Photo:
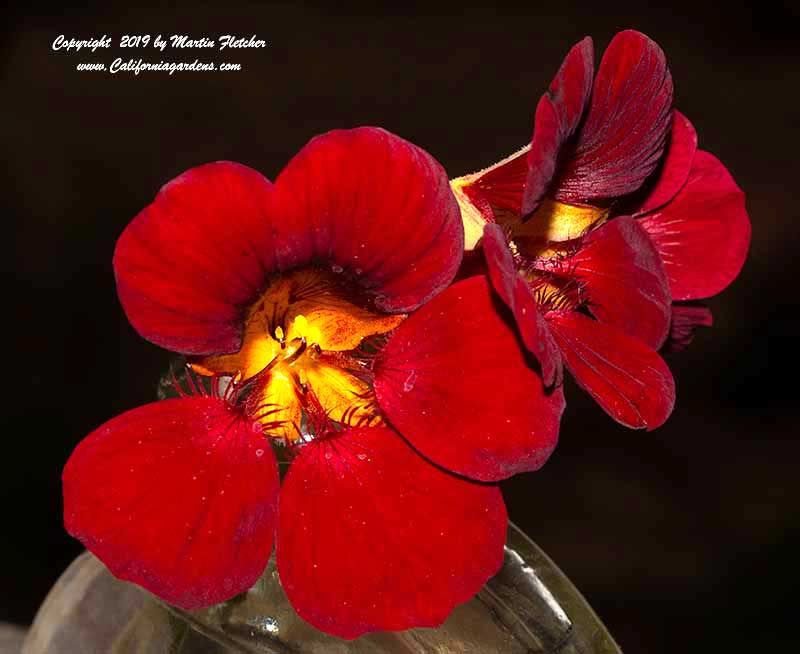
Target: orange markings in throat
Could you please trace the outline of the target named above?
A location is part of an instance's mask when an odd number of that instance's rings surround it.
[[[235,353],[201,358],[191,363],[193,370],[202,375],[230,375],[239,383],[252,382],[253,388],[247,397],[249,417],[260,424],[266,435],[292,441],[307,437],[307,426],[319,420],[320,411],[331,421],[348,424],[374,424],[381,421],[370,383],[369,362],[358,349],[365,339],[391,332],[406,316],[380,313],[340,275],[315,268],[306,268],[275,276],[270,281],[265,292],[246,312],[241,348]]]

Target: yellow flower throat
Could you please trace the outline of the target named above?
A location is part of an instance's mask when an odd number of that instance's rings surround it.
[[[231,375],[236,382],[255,380],[257,397],[247,399],[251,406],[258,407],[252,417],[259,421],[268,435],[289,440],[302,438],[309,407],[321,408],[332,421],[350,424],[373,424],[380,420],[369,383],[365,380],[363,359],[348,354],[370,336],[390,332],[405,316],[378,313],[351,292],[342,276],[314,268],[307,268],[274,277],[261,297],[247,310],[241,347],[237,353],[202,358],[193,363],[192,368],[201,375]]]

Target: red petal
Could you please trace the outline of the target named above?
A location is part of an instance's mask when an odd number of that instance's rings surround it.
[[[584,388],[613,419],[627,427],[653,429],[663,424],[672,411],[675,399],[674,382],[669,368],[655,351],[611,326],[605,325],[579,313],[555,315],[550,324],[567,366],[580,386]]]
[[[674,198],[687,181],[697,148],[697,135],[693,126],[687,118],[678,111],[674,111],[671,133],[669,141],[661,170],[654,181],[654,185],[642,205],[636,212],[637,216],[661,207]]]
[[[655,169],[663,153],[670,126],[673,94],[673,85],[663,52],[657,44],[639,32],[628,30],[616,35],[604,54],[593,87],[590,107],[574,143],[574,149],[560,176],[555,197],[560,201],[577,204],[622,196],[637,190]]]
[[[546,192],[555,174],[559,153],[566,140],[575,132],[583,116],[591,93],[594,63],[593,44],[591,38],[586,37],[571,49],[545,95],[541,98],[536,111],[531,149],[528,158],[528,173],[521,210],[524,216],[533,212]]]
[[[475,479],[492,481],[541,467],[555,448],[564,401],[561,389],[545,394],[541,378],[530,369],[513,329],[501,316],[494,303],[490,285],[484,277],[474,277],[455,284],[400,324],[381,353],[375,368],[375,391],[381,407],[393,425],[422,453],[447,469]]]
[[[704,306],[682,305],[673,305],[670,333],[664,347],[665,351],[674,352],[682,351],[687,348],[693,340],[696,330],[701,327],[711,327],[713,323],[713,318],[711,310]]]
[[[677,300],[701,299],[717,294],[730,284],[740,272],[750,245],[751,228],[745,205],[744,195],[724,166],[712,154],[698,150],[694,159],[688,181],[674,200],[662,208],[640,219],[640,223],[646,230],[657,247],[669,277],[673,298]]]
[[[81,442],[70,458],[63,472],[64,518],[67,530],[87,547],[120,579],[134,582],[171,603],[189,610],[224,601],[251,587],[263,571],[271,553],[279,483],[276,461],[266,440],[228,410],[224,402],[215,398],[195,397],[148,404],[112,419]]]
[[[560,354],[544,318],[539,310],[535,297],[529,285],[518,273],[502,228],[497,225],[485,225],[482,245],[493,287],[503,301],[512,311],[525,346],[536,358],[541,367],[544,384],[548,387],[562,382],[563,372]]]
[[[289,469],[281,494],[277,563],[282,584],[297,613],[316,628],[348,640],[369,632],[441,625],[455,606],[473,597],[502,564],[507,516],[498,487],[473,483],[442,471],[424,460],[387,427],[349,429],[336,436],[307,444]]]
[[[616,218],[590,233],[571,262],[576,275],[585,282],[590,301],[589,309],[598,320],[611,324],[655,349],[663,343],[669,328],[671,300],[668,281],[659,255],[648,236],[635,219],[626,216]]]
[[[273,209],[280,222],[273,227],[281,237],[280,264],[284,267],[292,267],[316,259],[329,262],[336,269],[342,268],[357,278],[360,284],[375,293],[377,305],[383,310],[397,312],[412,310],[445,287],[454,277],[463,254],[463,230],[458,205],[451,191],[446,173],[438,162],[422,149],[384,130],[366,127],[352,130],[330,132],[312,139],[292,160],[276,180]]]
[[[528,173],[528,166],[527,159],[528,147],[526,147],[485,170],[475,174],[475,179],[464,186],[464,192],[471,201],[478,207],[484,206],[482,202],[487,202],[492,206],[509,212],[517,216],[520,214],[523,189]]]
[[[272,237],[268,227],[267,204],[271,190],[270,182],[254,170],[235,163],[218,162],[191,169],[164,186],[150,205],[137,215],[124,231],[117,244],[114,261],[119,297],[131,323],[144,338],[173,351],[197,355],[236,351],[241,343],[241,308],[254,300],[265,283],[265,271],[272,268]]]
[[[537,106],[534,123],[534,134],[531,147],[528,156],[528,173],[522,199],[521,212],[523,216],[528,216],[536,210],[545,194],[555,174],[559,153],[566,139],[564,135],[560,117],[553,100],[546,94],[541,97]]]

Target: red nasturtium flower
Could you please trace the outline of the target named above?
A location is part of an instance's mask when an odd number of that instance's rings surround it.
[[[697,307],[672,307],[672,300],[698,299],[719,292],[739,273],[749,244],[749,225],[742,194],[722,165],[708,153],[696,152],[696,135],[687,120],[672,109],[672,82],[663,52],[654,42],[636,31],[623,31],[612,40],[594,77],[592,40],[587,37],[572,49],[537,106],[532,143],[490,168],[452,181],[464,218],[467,250],[481,243],[494,287],[513,312],[527,348],[538,358],[546,384],[559,383],[563,364],[614,420],[631,427],[653,429],[667,420],[674,403],[674,382],[668,368],[656,351],[664,344],[672,324],[674,336],[687,341],[693,325],[708,323],[710,316]]]
[[[564,402],[560,391],[545,394],[541,379],[528,366],[513,330],[496,311],[488,281],[477,276],[450,286],[462,258],[464,229],[444,170],[430,155],[398,137],[373,127],[315,137],[288,165],[273,184],[246,166],[221,162],[194,168],[166,185],[120,236],[114,260],[119,296],[132,325],[151,342],[191,357],[195,373],[231,378],[226,390],[148,404],[112,419],[79,443],[63,474],[66,526],[119,577],[139,584],[172,603],[190,609],[220,602],[248,589],[263,572],[275,541],[278,571],[288,597],[300,615],[319,629],[350,639],[366,632],[441,624],[454,606],[472,597],[501,564],[507,516],[496,480],[541,466],[554,447]],[[285,447],[293,461],[281,485],[271,443]]]

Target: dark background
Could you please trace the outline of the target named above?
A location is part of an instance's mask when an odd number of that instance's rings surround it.
[[[0,619],[28,623],[48,589],[81,547],[64,533],[61,520],[60,470],[76,442],[106,419],[150,400],[169,355],[136,336],[117,304],[111,266],[115,238],[164,183],[191,166],[220,158],[241,161],[272,177],[311,136],[332,128],[371,124],[383,126],[430,150],[454,177],[478,169],[522,146],[530,137],[534,106],[571,45],[586,34],[594,35],[598,56],[615,32],[631,26],[646,32],[664,47],[675,79],[677,105],[698,128],[701,146],[720,156],[746,191],[755,238],[741,278],[712,302],[716,326],[698,337],[688,352],[668,357],[678,384],[678,405],[668,424],[653,433],[630,432],[616,425],[572,386],[560,447],[543,471],[504,484],[511,517],[547,551],[581,589],[627,652],[790,651],[799,644],[796,627],[797,555],[800,539],[795,336],[800,325],[790,314],[798,282],[798,80],[797,9],[762,1],[754,9],[696,3],[662,10],[636,3],[625,6],[563,0],[493,8],[404,6],[402,11],[367,9],[339,2],[334,10],[316,4],[250,5],[231,0],[218,6],[116,9],[108,6],[50,13],[31,4],[9,13],[0,51],[3,231],[3,393],[0,468]],[[150,33],[218,36],[230,32],[267,39],[266,50],[222,52],[98,51],[97,55],[51,52],[53,38]],[[117,74],[77,73],[78,61],[111,61],[116,56],[241,62],[239,73]]]

